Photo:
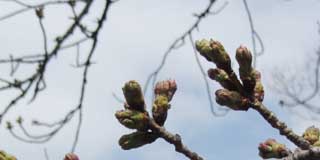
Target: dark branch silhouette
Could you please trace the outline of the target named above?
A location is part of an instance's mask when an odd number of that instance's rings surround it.
[[[79,138],[83,115],[82,109],[85,96],[88,77],[89,67],[93,64],[92,60],[98,41],[99,34],[107,17],[110,6],[115,1],[106,0],[101,14],[98,18],[96,28],[90,31],[86,28],[83,21],[84,17],[88,16],[94,2],[90,0],[86,1],[75,0],[61,1],[50,1],[38,4],[28,4],[18,0],[6,1],[8,2],[13,2],[22,7],[22,9],[7,14],[3,16],[1,16],[0,21],[3,21],[14,16],[25,12],[34,10],[38,19],[43,39],[43,53],[16,57],[10,56],[10,59],[1,59],[0,63],[7,63],[11,65],[11,75],[14,76],[14,73],[18,70],[20,65],[35,65],[36,67],[34,73],[24,80],[21,80],[17,77],[12,81],[1,78],[2,85],[0,89],[2,91],[14,89],[15,90],[19,90],[20,92],[5,108],[0,114],[0,124],[4,117],[10,110],[13,107],[28,94],[32,94],[30,101],[31,102],[35,100],[40,92],[44,90],[46,87],[45,77],[46,69],[53,58],[58,56],[61,50],[77,47],[79,49],[80,45],[85,42],[91,42],[90,49],[83,63],[80,64],[79,55],[79,50],[76,53],[76,67],[82,69],[83,69],[78,104],[75,108],[69,111],[64,118],[53,123],[40,122],[36,120],[32,121],[35,126],[43,126],[48,128],[48,132],[36,135],[28,131],[26,127],[24,126],[22,117],[17,118],[18,128],[22,130],[23,135],[18,135],[14,130],[12,122],[7,122],[7,127],[12,135],[14,137],[24,142],[31,143],[44,143],[50,140],[72,119],[78,114],[78,123],[73,144],[70,152],[74,152]],[[67,5],[71,8],[73,15],[72,19],[73,23],[66,29],[64,34],[57,36],[55,43],[52,50],[49,51],[47,33],[45,25],[42,20],[45,18],[45,7],[52,5],[59,5]],[[77,29],[79,29],[83,35],[84,38],[75,41],[68,44],[66,44],[67,39],[70,38]],[[79,3],[83,3],[84,6],[78,14],[74,8]]]
[[[314,57],[307,59],[309,67],[305,69],[305,71],[300,74],[292,73],[275,72],[273,76],[274,76],[274,83],[273,87],[276,92],[284,96],[284,98],[279,101],[280,105],[287,108],[289,110],[302,118],[306,119],[319,120],[316,115],[320,115],[320,108],[316,101],[319,97],[320,89],[320,48],[318,48],[315,53]],[[302,107],[309,111],[308,116],[304,116],[294,110],[295,107]],[[320,29],[320,25],[318,23],[319,29]],[[320,35],[320,30],[318,34]]]

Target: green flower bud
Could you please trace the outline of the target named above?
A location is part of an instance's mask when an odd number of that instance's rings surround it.
[[[141,132],[137,131],[139,132],[134,132],[130,134],[124,135],[119,139],[119,144],[123,150],[128,150],[140,147],[144,145],[149,144],[153,142],[159,137],[157,134],[149,132]]]
[[[155,87],[154,92],[157,95],[155,96],[162,95],[167,97],[170,102],[174,94],[177,89],[177,85],[175,81],[176,80],[167,80],[165,81],[161,81],[157,83]]]
[[[199,41],[198,39],[195,44],[196,45],[196,49],[200,52],[201,55],[205,57],[208,61],[212,61],[210,57],[207,55],[211,54],[212,50],[211,46],[210,45],[210,41],[206,40],[207,39],[203,39]]]
[[[308,127],[303,134],[303,138],[308,141],[312,144],[313,144],[318,141],[319,141],[320,132],[319,128],[314,127],[316,126],[310,126],[312,127]]]
[[[211,78],[213,80],[217,81],[220,85],[226,89],[235,91],[236,89],[237,91],[237,88],[230,79],[228,75],[224,70],[216,68],[217,69],[209,69],[207,73],[210,79]]]
[[[196,41],[196,48],[200,53],[203,56],[209,61],[214,62],[218,68],[225,70],[228,74],[232,73],[231,65],[231,61],[229,56],[225,50],[223,46],[220,42],[212,40],[209,41],[204,39],[200,41]]]
[[[284,144],[281,144],[276,141],[277,140],[271,139],[269,139],[264,142],[265,143],[260,143],[259,148],[258,146],[259,151],[259,155],[263,158],[265,159],[274,158],[282,158],[288,156],[289,152]]]
[[[76,154],[72,153],[68,153],[67,155],[66,153],[64,160],[80,160],[78,156]]]
[[[136,129],[139,130],[144,131],[148,129],[149,118],[147,113],[146,112],[142,112],[134,110],[127,109],[125,110],[117,111],[115,115],[118,120],[120,123],[128,128],[132,129]]]
[[[221,69],[215,68],[217,69],[209,69],[208,72],[208,76],[212,79],[217,81],[218,82],[227,81],[229,78],[228,74],[223,70]]]
[[[153,104],[152,111],[152,115],[154,119],[158,125],[163,126],[166,120],[167,116],[168,108],[169,110],[170,106],[169,101],[167,97],[163,96],[159,95],[161,96],[157,96]]]
[[[9,154],[4,151],[0,150],[0,160],[17,160],[16,157],[13,156]]]
[[[123,88],[122,88],[124,96],[125,96],[126,101],[129,106],[130,110],[131,109],[142,111],[145,111],[145,103],[143,94],[140,86],[138,82],[132,80],[132,81],[127,82]]]
[[[238,92],[232,91],[230,91],[226,89],[221,89],[217,90],[215,94],[216,94],[216,102],[221,105],[229,107],[230,109],[237,110],[245,110],[245,111],[249,109],[249,103],[248,99],[245,98],[241,96]]]

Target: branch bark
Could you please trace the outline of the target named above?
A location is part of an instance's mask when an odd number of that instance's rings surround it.
[[[196,153],[187,148],[188,147],[184,145],[181,139],[180,135],[176,134],[175,135],[169,132],[163,127],[159,126],[154,120],[155,119],[150,118],[149,123],[150,127],[152,131],[159,134],[160,136],[161,137],[169,143],[175,146],[175,150],[178,152],[183,154],[191,160],[203,160],[203,158],[201,157]]]
[[[257,101],[251,105],[251,109],[252,108],[259,112],[268,123],[274,128],[279,130],[280,134],[284,136],[292,142],[301,149],[306,150],[310,149],[311,147],[310,143],[307,141],[302,137],[293,132],[292,129],[288,128],[286,124],[278,119],[274,113],[267,109],[261,102]]]
[[[283,160],[319,160],[320,158],[320,147],[314,147],[307,150],[298,150],[293,153],[292,153],[287,157],[283,158]]]

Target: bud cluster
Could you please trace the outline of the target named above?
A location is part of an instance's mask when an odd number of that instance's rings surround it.
[[[119,140],[119,145],[125,150],[134,149],[153,142],[159,137],[158,133],[152,132],[149,125],[152,118],[159,126],[163,126],[165,122],[167,117],[167,113],[170,107],[169,103],[174,95],[177,88],[176,82],[173,80],[165,80],[157,83],[154,89],[155,97],[152,108],[152,117],[150,117],[146,109],[144,98],[141,88],[138,82],[134,81],[128,81],[122,89],[126,100],[124,107],[126,109],[115,112],[115,115],[119,122],[126,127],[130,129],[135,129],[136,131],[129,134],[123,135]]]
[[[316,126],[310,126],[312,127],[308,127],[303,134],[303,138],[308,141],[311,145],[315,146],[320,147],[320,132],[319,128],[314,127]]]
[[[236,51],[236,59],[239,65],[240,81],[237,77],[231,67],[231,61],[229,56],[220,42],[212,40],[205,40],[196,41],[196,48],[200,53],[204,57],[208,60],[216,64],[217,68],[208,70],[208,76],[212,79],[218,82],[224,89],[218,90],[216,92],[216,100],[218,104],[229,107],[230,109],[237,110],[248,110],[251,102],[258,101],[262,102],[264,97],[264,91],[263,86],[261,82],[261,76],[259,72],[255,70],[252,66],[252,55],[250,51],[244,46],[240,46]]]
[[[275,139],[269,139],[262,143],[261,142],[258,148],[259,150],[259,154],[262,158],[266,159],[273,158],[282,158],[288,156],[289,152],[285,145],[283,144],[278,143]]]

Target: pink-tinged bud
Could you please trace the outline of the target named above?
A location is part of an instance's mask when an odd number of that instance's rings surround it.
[[[134,110],[127,109],[125,110],[117,111],[115,115],[119,122],[126,127],[130,129],[136,129],[142,131],[144,131],[148,129],[149,119],[148,115],[146,112],[142,112]]]
[[[76,154],[72,153],[69,153],[65,155],[64,160],[80,160],[78,156]]]
[[[158,125],[163,126],[165,122],[167,117],[167,113],[170,107],[169,101],[167,97],[160,95],[159,97],[158,95],[154,101],[152,109],[152,115],[154,119]]]
[[[238,61],[240,68],[243,68],[243,70],[249,70],[253,67],[251,66],[252,64],[252,55],[250,51],[249,51],[247,47],[241,45],[236,51],[236,60]]]
[[[140,86],[139,83],[133,80],[128,82],[127,82],[123,88],[122,87],[123,93],[124,95],[127,103],[130,109],[132,109],[140,111],[145,111],[145,103],[143,94]]]
[[[207,73],[208,73],[209,78],[218,82],[223,88],[234,91],[238,89],[237,88],[230,79],[228,75],[224,70],[217,68],[215,69],[209,69]]]
[[[229,75],[232,71],[231,66],[231,61],[229,56],[225,50],[223,46],[220,42],[212,40],[209,41],[204,39],[200,41],[196,41],[196,48],[200,53],[203,56],[209,61],[214,62],[218,68],[225,70]]]
[[[216,96],[216,102],[221,105],[224,106],[226,106],[233,110],[242,110],[247,111],[249,108],[249,100],[241,96],[240,93],[234,91],[230,91],[226,89],[220,89],[215,92]]]
[[[315,143],[319,140],[320,132],[319,128],[314,127],[316,126],[310,126],[312,127],[308,127],[303,134],[303,138],[308,141],[313,145]]]
[[[255,86],[256,81],[255,78],[254,71],[252,67],[252,56],[250,51],[246,47],[242,46],[240,46],[236,51],[236,58],[239,64],[239,68],[240,78],[242,80],[244,88],[247,93],[252,94]]]
[[[163,95],[161,96],[166,96],[170,102],[175,93],[177,89],[177,85],[175,81],[176,80],[164,80],[166,81],[161,81],[157,83],[154,89],[154,94],[155,92],[156,96]]]
[[[285,145],[283,144],[278,143],[276,140],[272,139],[269,139],[264,142],[259,144],[258,150],[259,148],[259,154],[262,158],[266,159],[273,158],[283,158],[289,155],[289,152]]]

